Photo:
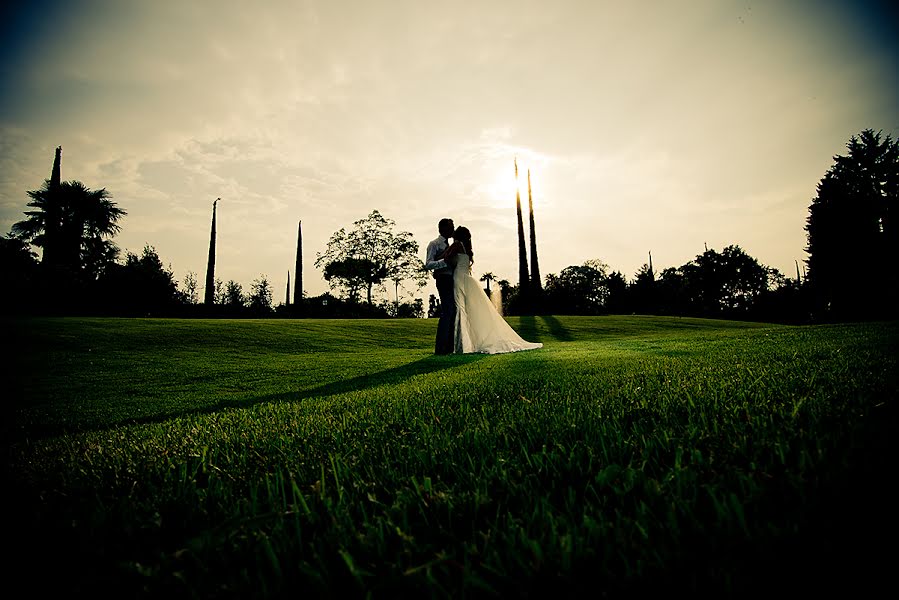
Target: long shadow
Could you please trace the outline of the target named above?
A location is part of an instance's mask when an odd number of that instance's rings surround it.
[[[295,401],[311,397],[324,397],[363,390],[382,385],[390,385],[403,382],[417,375],[431,373],[475,362],[488,356],[483,354],[471,354],[459,355],[454,354],[443,356],[432,355],[423,359],[379,372],[359,376],[345,380],[334,382],[310,389],[262,396],[249,400],[234,402],[235,406],[245,407],[267,402]]]
[[[541,340],[534,316],[528,315],[522,315],[520,318],[520,324],[518,330],[519,335],[525,340],[531,342],[540,342]]]
[[[537,342],[543,341],[541,338],[541,328],[538,328],[536,318],[530,315],[522,315],[520,318],[520,324],[518,328],[518,332],[521,337],[528,341]],[[549,332],[557,341],[572,341],[574,338],[568,329],[564,327],[558,319],[550,315],[540,315],[540,318],[549,330]]]
[[[564,327],[558,319],[551,315],[541,315],[541,319],[548,327],[552,335],[559,341],[573,341],[573,337],[568,329]]]
[[[266,395],[250,398],[225,399],[218,402],[193,409],[167,411],[145,416],[104,423],[88,423],[78,426],[46,425],[29,428],[28,438],[40,438],[72,433],[92,431],[100,431],[124,425],[160,423],[174,418],[209,414],[226,408],[246,408],[264,403],[297,401],[313,397],[327,397],[355,391],[360,391],[382,385],[390,385],[403,382],[417,375],[432,373],[465,365],[487,357],[483,354],[469,354],[459,355],[454,354],[442,356],[432,355],[416,361],[388,369],[326,384],[313,388]]]

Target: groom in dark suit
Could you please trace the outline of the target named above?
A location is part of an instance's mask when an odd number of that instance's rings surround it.
[[[432,271],[440,299],[441,311],[438,323],[435,347],[435,354],[450,354],[454,352],[454,331],[456,311],[453,284],[453,268],[446,263],[443,259],[439,258],[449,245],[454,229],[453,219],[445,218],[439,221],[438,226],[439,236],[428,244],[425,265],[425,269]]]

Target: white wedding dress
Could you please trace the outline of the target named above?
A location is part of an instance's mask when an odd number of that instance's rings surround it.
[[[455,353],[477,353],[496,354],[541,348],[544,344],[527,342],[514,331],[497,311],[483,289],[471,274],[469,255],[460,253],[455,255],[456,263],[454,271],[454,296],[457,308],[455,323]]]

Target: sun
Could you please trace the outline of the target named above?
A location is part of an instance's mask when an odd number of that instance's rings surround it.
[[[486,195],[492,205],[499,207],[509,207],[514,205],[517,191],[524,204],[528,198],[528,171],[529,167],[523,160],[514,158],[511,160],[498,162],[490,167],[494,174],[492,179],[486,187]],[[515,166],[516,162],[518,167],[516,176]]]

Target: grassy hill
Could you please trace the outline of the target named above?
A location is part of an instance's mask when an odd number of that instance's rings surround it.
[[[434,320],[233,320],[30,319],[5,321],[13,353],[5,429],[14,497],[15,537],[25,558],[14,570],[39,575],[52,565],[67,590],[163,593],[216,597],[271,596],[302,591],[318,594],[524,595],[542,590],[617,595],[657,590],[733,595],[762,591],[778,580],[802,592],[874,585],[880,559],[867,533],[896,525],[887,505],[885,474],[893,465],[899,325],[892,323],[797,327],[697,319],[636,317],[513,317],[508,320],[527,340],[544,342],[544,349],[508,355],[433,356]]]

